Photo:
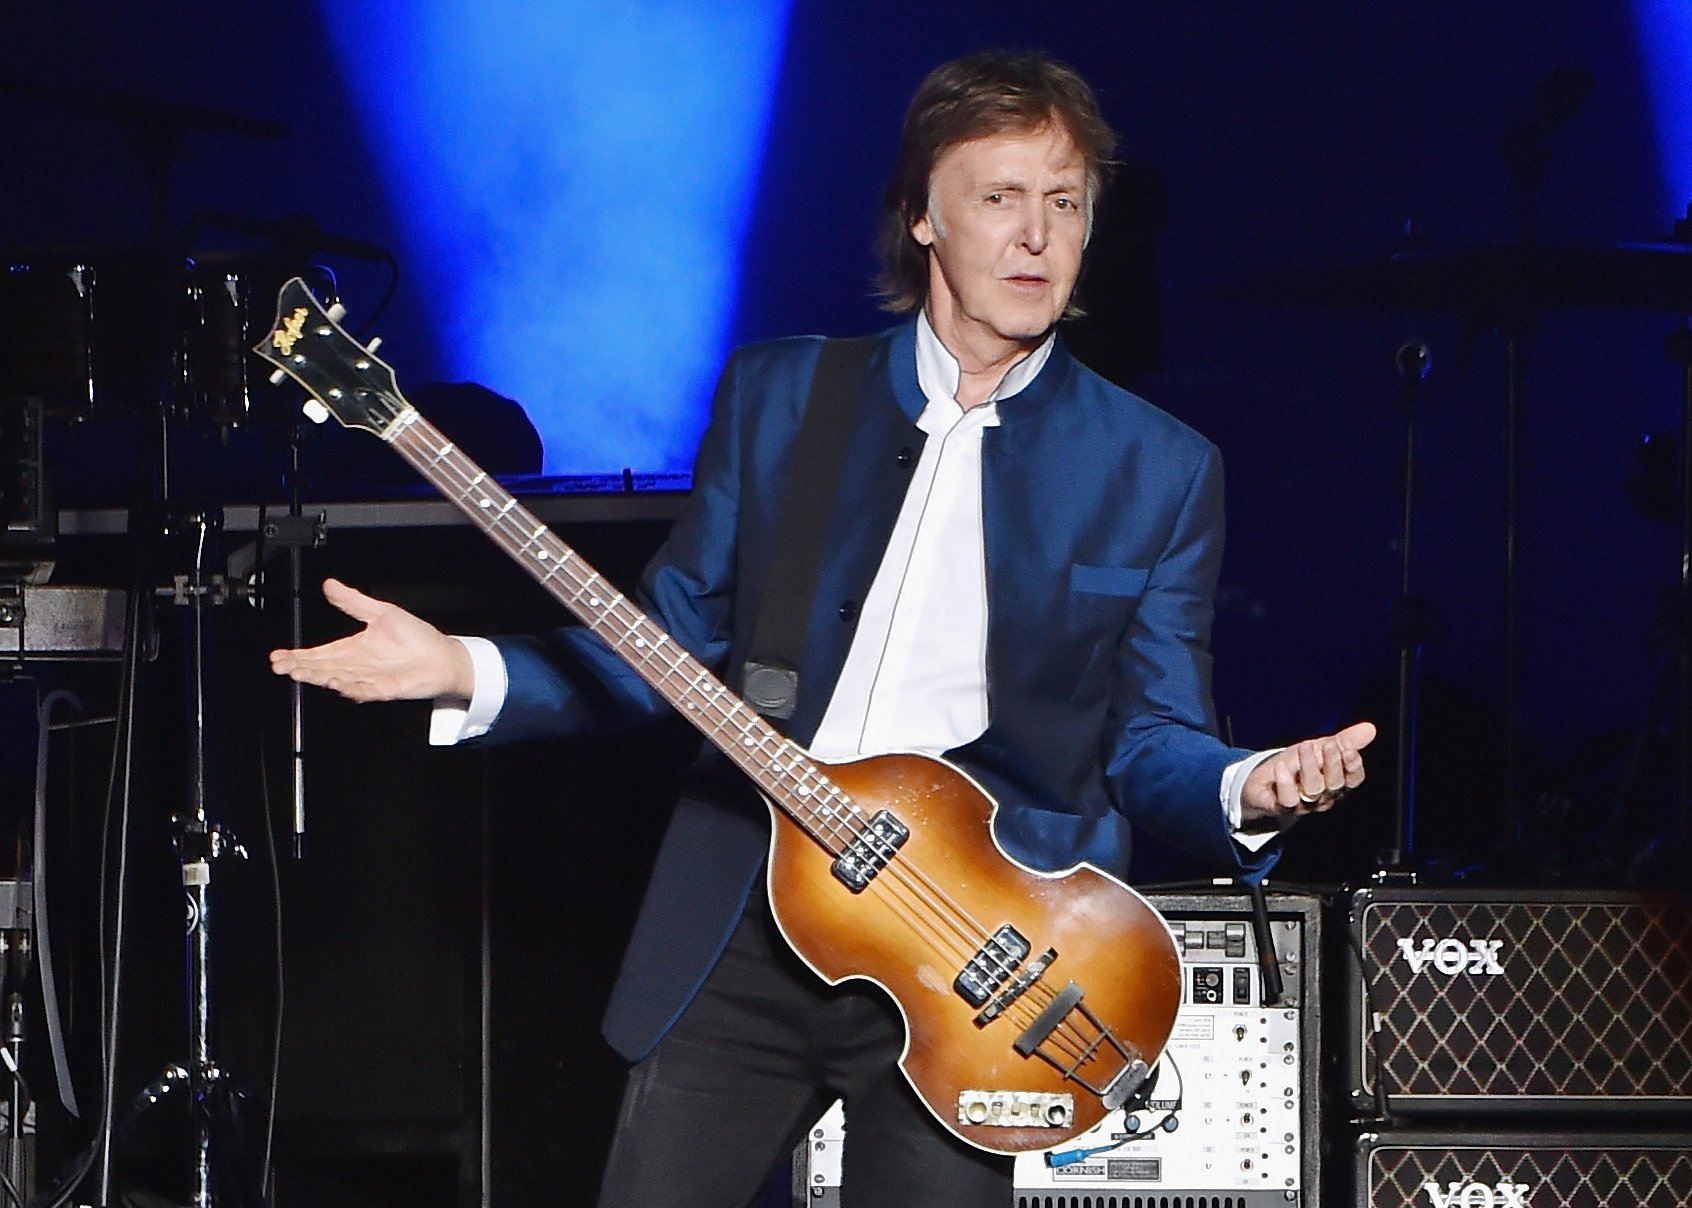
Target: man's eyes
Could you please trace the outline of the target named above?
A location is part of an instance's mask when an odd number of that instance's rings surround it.
[[[1068,211],[1079,211],[1079,203],[1074,197],[1067,195],[1059,195],[1051,199],[1051,203],[1059,210]],[[1002,206],[1011,200],[1011,195],[1004,191],[995,191],[983,196],[983,200],[985,204],[992,206]]]

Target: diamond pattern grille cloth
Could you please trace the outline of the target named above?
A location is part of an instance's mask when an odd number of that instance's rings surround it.
[[[1371,1008],[1381,1013],[1386,1090],[1393,1094],[1627,1097],[1692,1095],[1692,911],[1668,903],[1447,901],[1373,902],[1362,917],[1362,938],[1371,975]],[[1417,974],[1398,948],[1400,937],[1419,947],[1424,938],[1501,939],[1502,976],[1462,969],[1448,974],[1430,964]],[[1363,1063],[1373,1090],[1373,1062]]]

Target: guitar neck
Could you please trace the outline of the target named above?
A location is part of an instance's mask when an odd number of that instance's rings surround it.
[[[826,848],[839,852],[842,814],[852,811],[851,803],[799,746],[774,730],[765,719],[728,689],[712,671],[694,657],[408,403],[382,436],[427,480],[470,519],[748,775],[758,787]]]

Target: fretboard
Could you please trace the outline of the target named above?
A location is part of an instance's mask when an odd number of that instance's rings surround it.
[[[586,561],[407,402],[382,436],[424,477],[471,520],[746,773],[761,790],[828,850],[838,853],[866,821],[852,801],[798,745],[781,734]]]

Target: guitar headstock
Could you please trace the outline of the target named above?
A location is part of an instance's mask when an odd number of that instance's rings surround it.
[[[268,335],[253,350],[303,387],[342,424],[351,428],[362,428],[386,439],[396,420],[411,407],[399,392],[392,368],[352,337],[322,305],[298,276],[280,289],[276,318]]]

